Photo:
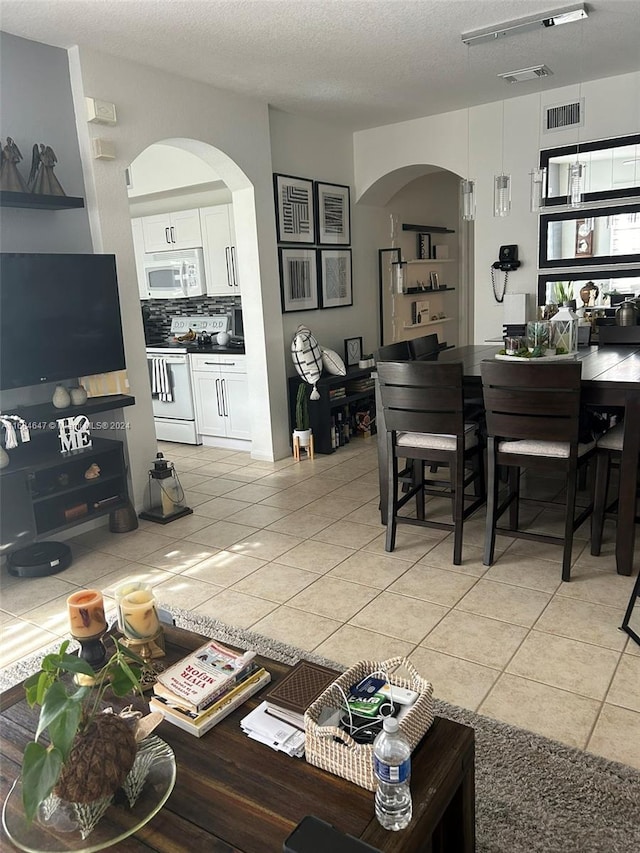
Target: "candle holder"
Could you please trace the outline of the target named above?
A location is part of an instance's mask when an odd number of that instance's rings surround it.
[[[136,638],[124,637],[120,640],[121,644],[130,649],[142,659],[148,666],[152,660],[156,660],[165,656],[164,639],[164,633],[161,626],[153,636]],[[154,663],[153,667],[158,671],[161,667]]]
[[[98,671],[105,665],[107,657],[106,648],[102,639],[107,629],[91,637],[77,637],[72,634],[81,647],[79,657],[87,662],[94,670]]]

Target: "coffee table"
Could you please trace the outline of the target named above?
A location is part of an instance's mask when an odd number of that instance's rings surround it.
[[[314,814],[344,832],[359,838],[381,851],[420,851],[473,853],[475,845],[474,729],[438,717],[413,754],[411,786],[413,801],[413,819],[406,831],[387,832],[378,824],[374,812],[374,794],[347,781],[249,739],[240,729],[239,720],[261,701],[259,693],[199,739],[164,721],[155,732],[174,749],[177,765],[177,778],[174,790],[164,807],[148,824],[117,846],[118,853],[177,853],[181,851],[216,853],[279,853],[287,836],[305,815]],[[28,709],[21,684],[0,695],[1,776],[0,793],[3,803],[15,778],[19,775],[24,745],[32,738],[37,722],[37,709]],[[175,661],[203,643],[205,637],[182,629],[166,626],[167,664]],[[271,674],[275,683],[290,667],[260,656],[258,660]],[[0,849],[14,849],[3,833]]]

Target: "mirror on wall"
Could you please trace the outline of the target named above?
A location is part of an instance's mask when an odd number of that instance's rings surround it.
[[[538,277],[538,306],[553,303],[558,304],[565,300],[576,300],[576,307],[612,307],[624,295],[640,295],[640,267],[625,270],[615,269],[604,269],[588,272],[568,272],[564,275],[556,273],[545,274]]]
[[[540,234],[539,267],[567,267],[640,262],[640,203],[614,207],[574,210],[540,216]]]
[[[578,160],[585,165],[584,191],[584,202],[628,198],[640,196],[640,134],[543,150],[540,154],[540,166],[547,168],[547,196],[544,207],[567,204],[568,180],[568,171],[570,164]]]

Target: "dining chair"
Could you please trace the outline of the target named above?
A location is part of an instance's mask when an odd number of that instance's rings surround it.
[[[409,340],[409,349],[412,360],[436,360],[440,350],[440,346],[437,333],[433,333]]]
[[[399,341],[390,344],[381,346],[375,351],[374,356],[376,363],[384,361],[408,361],[412,359],[408,341]]]
[[[599,346],[614,345],[633,345],[637,346],[640,342],[640,325],[623,326],[613,325],[600,325],[598,328],[598,342]]]
[[[462,363],[439,364],[434,362],[380,362],[377,366],[381,401],[384,410],[387,433],[388,467],[388,496],[385,550],[392,552],[395,547],[397,524],[402,523],[449,530],[454,532],[453,565],[461,565],[464,520],[485,502],[483,451],[476,424],[465,424]],[[438,496],[449,495],[452,503],[452,522],[430,520],[426,518],[425,495]],[[408,491],[399,498],[398,458],[413,459],[413,481]],[[449,466],[449,480],[425,478],[425,464]],[[416,518],[399,516],[400,509],[415,496]],[[473,484],[475,493],[467,495],[466,488]]]
[[[496,533],[506,536],[563,545],[562,580],[569,581],[574,532],[593,511],[592,501],[575,517],[578,473],[595,453],[595,442],[583,443],[579,442],[581,363],[556,362],[549,364],[511,363],[500,361],[485,361],[481,365],[487,432],[487,505],[484,564],[490,566],[494,561]],[[566,493],[563,536],[536,533],[519,528],[520,492],[520,478],[523,470],[549,472],[565,471]],[[503,466],[507,470],[506,495],[500,503],[499,496],[498,468]],[[556,503],[527,497],[525,501],[544,506],[560,506]],[[508,508],[508,527],[498,527],[498,521]]]
[[[594,505],[591,523],[591,554],[599,557],[601,550],[605,517],[611,517],[617,519],[617,511],[619,500],[618,493],[612,501],[608,502],[609,489],[612,470],[619,467],[622,454],[625,424],[620,422],[598,439],[597,444],[595,485],[594,490]],[[636,513],[635,521],[637,524],[640,519]]]

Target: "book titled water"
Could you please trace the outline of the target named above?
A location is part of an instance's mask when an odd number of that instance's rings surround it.
[[[188,707],[200,710],[228,688],[237,678],[255,657],[256,653],[251,650],[238,652],[228,648],[214,640],[210,640],[205,644],[177,663],[156,675],[158,683],[186,702]]]

